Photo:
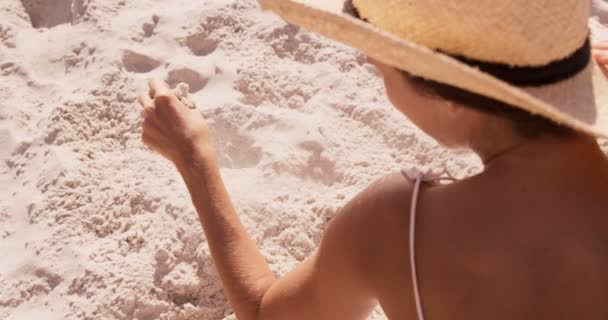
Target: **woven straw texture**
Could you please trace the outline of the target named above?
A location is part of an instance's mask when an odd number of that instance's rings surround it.
[[[562,59],[571,54],[582,46],[588,34],[587,20],[590,14],[590,0],[510,0],[506,1],[486,0],[421,0],[417,1],[387,0],[353,0],[363,17],[375,25],[393,34],[433,49],[438,49],[454,55],[461,55],[478,60],[520,66],[538,66]]]
[[[419,36],[426,35],[426,39],[413,41],[352,17],[342,12],[345,0],[260,0],[262,7],[273,11],[288,21],[358,49],[376,60],[419,76],[441,82],[496,99],[550,119],[556,122],[595,136],[608,138],[608,82],[603,70],[592,60],[585,71],[567,80],[548,86],[529,88],[515,87],[432,49],[428,44],[436,40],[430,38],[439,37],[438,31],[418,32]],[[535,0],[530,2],[545,3],[544,12],[533,4],[526,3],[523,10],[512,9],[503,12],[503,17],[497,16],[493,20],[511,21],[510,24],[499,24],[506,36],[512,28],[516,30],[522,25],[536,26],[535,19],[552,22],[555,29],[546,27],[546,22],[539,24],[539,28],[548,34],[535,30],[536,35],[527,39],[539,39],[537,44],[530,44],[525,48],[528,57],[537,56],[538,61],[548,62],[565,57],[580,47],[588,34],[590,25],[594,35],[607,33],[605,28],[598,23],[589,20],[589,6],[586,0],[563,0],[559,1]],[[477,30],[469,46],[482,53],[486,51],[495,57],[501,52],[506,60],[501,62],[512,65],[518,64],[510,42],[513,37],[505,36],[501,38],[486,30]],[[375,1],[376,5],[383,3],[402,3],[397,7],[386,6],[389,11],[418,6],[418,2],[425,3],[431,11],[434,3],[451,4],[462,3],[472,11],[473,3],[506,7],[511,7],[486,0],[386,0]],[[460,18],[450,12],[453,17],[446,20],[440,15],[426,13],[416,20],[428,27],[430,25],[422,20],[437,20],[436,25],[443,24],[442,30],[465,29],[461,24],[472,16],[485,15],[478,8],[474,11],[462,12]],[[558,11],[560,18],[569,21],[556,26],[555,18],[544,18],[545,15],[557,14],[553,11]],[[568,30],[580,29],[579,24],[584,24],[584,28],[577,32],[564,30],[564,26],[570,26]],[[582,10],[586,14],[578,16],[573,15],[573,11]],[[363,17],[372,17],[369,12],[360,12]],[[522,6],[523,0],[510,1]],[[442,9],[441,14],[446,14],[450,10]],[[569,14],[566,18],[562,15],[566,10]],[[492,9],[495,15],[499,15],[499,11]],[[460,54],[466,50],[464,43]],[[414,20],[410,11],[408,18]],[[407,20],[402,16],[398,21]],[[527,12],[537,12],[535,16]],[[533,50],[529,47],[542,48]],[[482,58],[466,55],[471,58]],[[570,34],[569,38],[563,34]],[[442,39],[447,40],[445,34]],[[458,31],[463,34],[468,32]]]

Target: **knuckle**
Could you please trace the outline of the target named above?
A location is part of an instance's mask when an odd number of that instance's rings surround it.
[[[147,114],[155,113],[153,112],[156,110],[156,106],[152,103],[149,104],[144,107],[144,112]]]
[[[154,99],[154,102],[157,107],[164,108],[171,107],[173,102],[173,97],[169,94],[163,94],[165,93],[157,95]]]
[[[154,110],[149,108],[144,108],[146,109],[142,110],[141,115],[144,122],[149,121],[149,119],[152,115],[154,112]]]

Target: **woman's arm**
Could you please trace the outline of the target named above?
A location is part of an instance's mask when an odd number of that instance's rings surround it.
[[[321,243],[320,248],[293,271],[281,279],[276,279],[271,272],[268,265],[242,224],[232,205],[221,178],[214,156],[200,154],[192,164],[179,169],[187,185],[205,232],[213,258],[232,306],[239,319],[281,320],[286,319],[365,319],[375,305],[371,288],[372,284],[367,282],[368,273],[363,256],[366,248],[360,246],[361,238],[366,231],[364,212],[359,210],[354,203],[365,201],[360,197],[346,207],[330,225]]]
[[[239,319],[257,319],[260,302],[263,296],[276,280],[266,261],[247,232],[234,209],[221,177],[214,152],[210,149],[204,150],[195,150],[191,161],[177,166],[190,192],[191,198],[196,209],[210,248],[212,256],[230,302]]]
[[[140,102],[145,108],[143,140],[147,145],[156,150],[175,164],[187,185],[205,232],[215,264],[230,302],[239,319],[350,319],[365,318],[371,311],[375,303],[370,275],[373,262],[369,253],[373,251],[372,241],[366,240],[365,230],[369,230],[369,212],[377,208],[369,205],[377,188],[371,188],[350,202],[331,223],[318,250],[298,267],[282,279],[275,279],[268,265],[242,224],[234,209],[222,180],[206,122],[198,111],[188,109],[174,96],[163,82],[150,81],[152,100],[146,94],[140,95]]]

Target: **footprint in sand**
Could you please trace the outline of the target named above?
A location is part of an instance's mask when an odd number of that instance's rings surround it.
[[[298,62],[310,64],[316,61],[315,53],[320,47],[320,43],[314,43],[307,33],[301,33],[299,27],[289,24],[282,27],[274,29],[271,33],[266,36],[265,40],[273,49],[276,55],[281,58],[291,58]]]
[[[74,22],[85,13],[87,8],[83,0],[20,0],[30,18],[30,22],[34,28],[51,28],[62,24]]]
[[[73,47],[64,57],[65,67],[66,73],[72,71],[70,70],[82,67],[86,68],[97,60],[95,54],[97,47],[91,46],[84,42],[82,42],[79,46]]]
[[[150,37],[153,35],[154,31],[160,20],[159,16],[155,14],[155,15],[152,16],[152,22],[147,22],[143,24],[142,28],[145,37]]]
[[[209,76],[205,76],[201,73],[195,70],[185,67],[180,67],[169,71],[166,81],[171,87],[176,87],[179,83],[184,83],[188,84],[191,93],[195,93],[203,89],[207,84],[209,80]]]
[[[199,56],[205,56],[209,55],[215,51],[219,45],[220,41],[209,37],[206,33],[199,33],[188,36],[186,39],[186,45],[194,55]]]
[[[139,73],[146,73],[151,71],[155,69],[160,66],[161,62],[160,61],[149,56],[144,54],[129,50],[124,50],[122,58],[122,63],[126,70],[130,72]]]

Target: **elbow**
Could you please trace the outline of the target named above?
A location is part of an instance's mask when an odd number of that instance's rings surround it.
[[[267,313],[264,306],[268,301],[268,293],[276,280],[273,276],[272,279],[267,278],[257,281],[257,289],[250,292],[246,296],[250,298],[243,299],[237,303],[231,303],[234,309],[237,320],[268,320],[270,319]]]

